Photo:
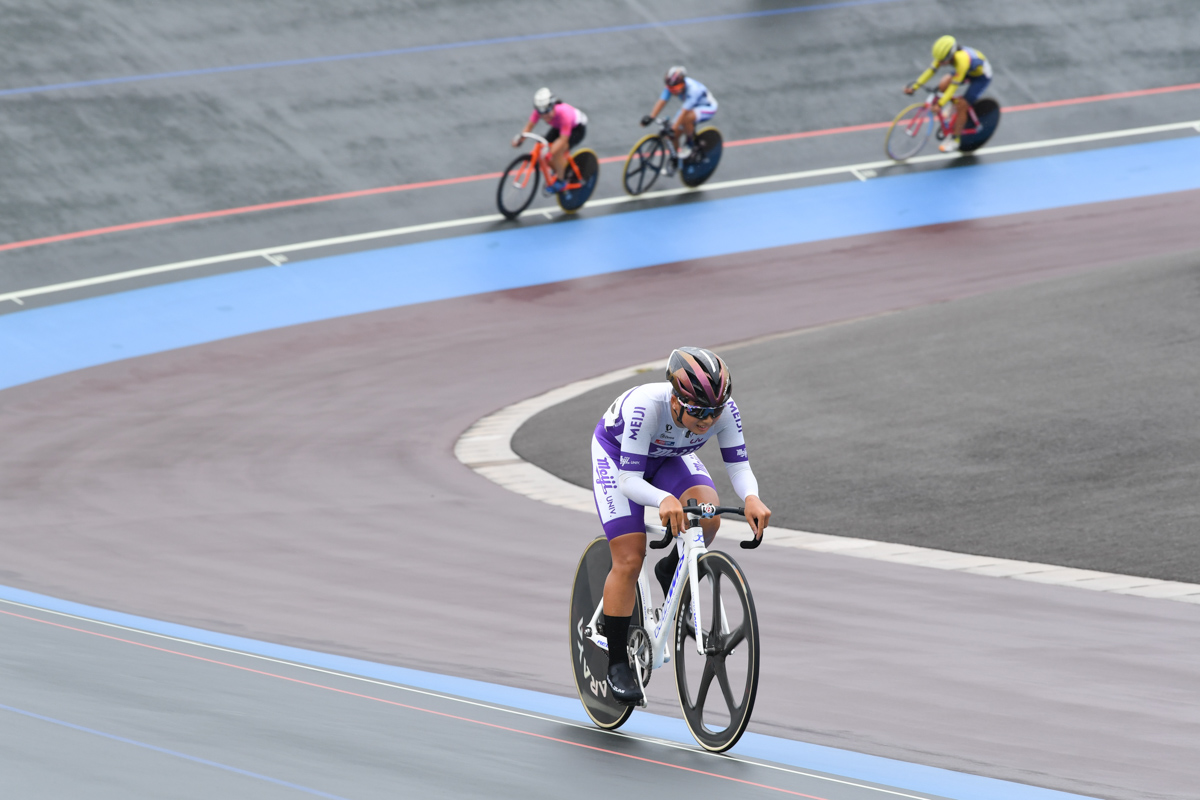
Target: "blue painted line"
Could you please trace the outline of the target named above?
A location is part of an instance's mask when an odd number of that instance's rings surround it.
[[[94,729],[6,705],[0,703],[0,709],[77,731],[142,748],[199,764],[216,768],[243,776],[285,787],[330,800],[347,800],[342,797],[293,783],[228,765]]]
[[[779,9],[726,14],[694,18],[512,36],[401,48],[378,51],[245,64],[70,82],[47,85],[0,90],[0,97],[32,94],[71,89],[251,71],[405,55],[468,48],[637,31],[658,28],[679,27],[827,10],[902,2],[907,0],[842,0],[844,1]]]
[[[0,599],[92,620],[300,664],[583,723],[591,725],[576,699],[467,679],[382,664],[249,639],[102,609],[0,585]],[[745,734],[731,753],[825,774],[959,800],[1092,800],[1079,795],[822,746],[749,732]],[[682,720],[638,711],[621,731],[694,746],[694,741]]]
[[[654,265],[850,236],[1200,188],[1200,137],[1189,138],[790,190],[632,212],[379,249],[156,286],[0,316],[0,389],[81,368],[260,331],[405,305],[635,269]]]

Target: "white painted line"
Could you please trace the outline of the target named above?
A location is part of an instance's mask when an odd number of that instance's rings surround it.
[[[221,264],[256,258],[270,258],[268,256],[348,244],[470,225],[502,221],[503,216],[496,214],[384,230],[238,252],[222,255],[176,262],[158,266],[138,269],[1,294],[0,301],[29,297],[71,290],[152,275]]]
[[[974,555],[917,546],[771,527],[764,541],[766,545],[882,561],[890,563],[1100,591],[1200,604],[1200,585],[1131,576],[1017,560]],[[519,457],[511,448],[511,439],[523,424],[541,411],[600,387],[644,373],[656,373],[665,368],[665,360],[641,364],[563,386],[509,406],[477,420],[457,439],[454,450],[456,459],[479,474],[513,492],[547,504],[595,515],[593,492],[570,483]],[[738,539],[749,538],[749,526],[741,520],[724,520],[721,527]],[[726,350],[788,335],[801,335],[830,325],[739,342],[721,349]],[[657,509],[646,508],[647,521],[657,524]]]
[[[0,302],[8,300],[21,304],[22,298],[44,295],[154,275],[257,258],[271,260],[291,253],[468,226],[500,222],[505,219],[498,213],[295,243],[183,261],[21,290],[0,294]],[[710,183],[694,188],[683,187],[647,193],[636,197],[620,196],[590,200],[586,207],[603,207],[658,199],[694,193],[700,193],[847,174],[853,175],[861,180],[898,165],[890,160],[865,163]],[[982,148],[975,155],[998,154],[1149,135],[1193,128],[1200,131],[1200,120],[1190,121],[992,147]],[[961,154],[937,154],[910,158],[904,164],[921,164],[960,158]],[[554,208],[540,209],[547,219],[554,217]]]

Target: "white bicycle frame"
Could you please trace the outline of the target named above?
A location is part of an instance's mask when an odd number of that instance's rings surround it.
[[[652,660],[651,669],[655,670],[671,660],[667,653],[670,630],[681,600],[684,579],[689,581],[691,590],[691,614],[698,654],[703,656],[706,652],[699,599],[698,559],[707,552],[702,527],[695,525],[674,540],[673,545],[683,551],[662,607],[652,607],[647,559],[643,563],[637,586],[644,615],[643,628],[649,637]],[[587,626],[589,639],[607,652],[607,638],[596,631],[603,612],[603,600],[600,601]],[[646,524],[646,534],[652,541],[666,534],[666,527]],[[728,623],[722,600],[721,615],[721,634],[729,634]],[[641,668],[634,671],[643,694],[642,707],[646,704]]]

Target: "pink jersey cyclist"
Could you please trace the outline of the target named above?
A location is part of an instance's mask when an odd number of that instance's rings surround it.
[[[556,175],[556,181],[547,187],[547,193],[558,192],[565,188],[564,177],[568,151],[582,142],[586,134],[587,117],[584,112],[560,100],[552,94],[548,88],[543,87],[535,93],[533,110],[522,133],[530,133],[540,119],[552,127],[545,137],[549,144],[548,157]],[[519,147],[522,141],[522,135],[513,138],[513,147]]]

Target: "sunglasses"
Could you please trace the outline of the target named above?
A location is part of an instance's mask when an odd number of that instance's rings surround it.
[[[724,409],[724,405],[715,407],[694,406],[681,403],[683,410],[693,417],[698,420],[704,420],[710,418],[716,418],[720,416]]]

